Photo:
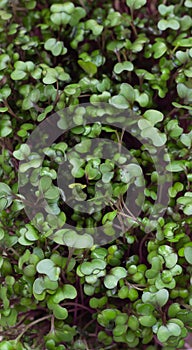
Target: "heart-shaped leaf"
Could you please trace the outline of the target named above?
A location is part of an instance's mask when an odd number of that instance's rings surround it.
[[[52,281],[57,281],[59,277],[60,272],[60,268],[55,266],[54,262],[52,260],[48,259],[43,259],[38,263],[36,267],[38,273],[47,275],[50,279]]]
[[[163,114],[160,112],[156,110],[150,109],[151,110],[147,110],[143,115],[145,119],[149,121],[149,123],[153,126],[157,123],[162,121],[164,118]]]
[[[134,10],[137,9],[135,10],[139,9],[146,4],[147,1],[145,0],[126,0],[126,2],[127,6],[128,6]]]
[[[117,63],[114,67],[114,72],[117,74],[119,74],[123,72],[124,71],[133,71],[134,67],[132,63],[128,61],[125,61],[121,63]]]

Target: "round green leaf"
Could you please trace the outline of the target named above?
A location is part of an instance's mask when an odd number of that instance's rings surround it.
[[[118,283],[118,278],[115,276],[111,275],[107,275],[104,280],[104,284],[107,289],[112,289],[116,287]]]
[[[124,71],[133,71],[134,67],[132,63],[128,61],[124,61],[126,62],[118,63],[114,66],[114,72],[117,74],[119,74],[123,72]]]
[[[78,63],[83,70],[90,76],[91,76],[91,77],[95,75],[97,71],[97,67],[94,63],[90,62],[85,62],[81,60],[78,60]]]
[[[157,123],[162,121],[164,118],[163,114],[160,112],[156,110],[151,109],[149,110],[148,110],[143,114],[144,118],[148,120],[151,125],[153,126]]]
[[[189,8],[192,8],[192,0],[186,0],[184,3],[185,6]]]
[[[37,271],[41,274],[45,274],[46,275],[53,281],[57,281],[59,277],[60,272],[60,268],[59,267],[55,267],[55,265],[53,261],[49,259],[43,259],[38,263],[36,267]]]
[[[66,308],[64,308],[57,304],[55,304],[53,309],[53,313],[54,315],[57,319],[62,320],[66,319],[68,316],[68,312]]]
[[[21,80],[25,78],[26,78],[27,74],[25,71],[19,70],[14,70],[11,74],[12,81],[13,80],[17,80],[15,81],[20,80]]]
[[[141,316],[139,317],[139,321],[141,325],[146,327],[150,327],[154,326],[157,321],[155,317],[153,315],[149,315],[147,316]]]
[[[188,263],[192,265],[192,247],[190,246],[184,248],[184,253],[185,259],[186,259]]]
[[[65,284],[65,285],[58,289],[57,290],[55,294],[53,295],[52,300],[53,302],[58,304],[59,303],[63,300],[66,299],[75,299],[77,295],[77,291],[76,291],[75,287],[69,284]]]
[[[34,281],[33,286],[33,292],[36,294],[42,294],[46,288],[45,289],[44,281],[42,277],[41,277],[39,278],[38,278]]]
[[[171,335],[167,327],[165,326],[160,326],[157,333],[158,340],[163,343],[166,342]]]
[[[154,58],[157,59],[164,55],[164,54],[167,50],[167,46],[166,45],[164,42],[156,42],[153,46]]]

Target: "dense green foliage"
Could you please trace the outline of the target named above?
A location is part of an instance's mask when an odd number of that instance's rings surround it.
[[[87,0],[62,1],[50,0],[22,0],[16,1],[0,0],[0,247],[0,350],[63,350],[100,350],[109,349],[168,350],[183,349],[186,337],[192,328],[192,195],[191,191],[192,175],[192,122],[192,0],[172,1],[120,0],[109,1]],[[105,102],[117,110],[130,111],[138,117],[142,138],[150,138],[151,155],[139,140],[123,130],[98,122],[83,126],[84,111],[82,106],[74,116],[75,127],[48,147],[41,147],[45,157],[42,165],[37,155],[31,153],[27,141],[31,133],[52,114],[70,106],[74,114],[79,104]],[[127,208],[126,216],[132,223],[131,228],[117,237],[101,247],[93,242],[88,234],[80,238],[74,230],[66,232],[62,228],[65,222],[77,228],[91,228],[106,224],[105,231],[106,235],[113,237],[112,223],[122,208],[129,183],[139,188],[137,199],[142,210],[138,218]],[[158,183],[166,181],[153,164],[155,148],[167,147],[171,161],[166,170],[172,177],[172,183],[168,189],[169,201],[165,214],[150,222],[149,216],[154,212]],[[40,187],[37,197],[43,194],[49,205],[46,218],[42,213],[37,213],[31,221],[25,211],[27,204],[18,187],[18,171],[24,174],[31,168],[30,181],[36,188],[40,169]],[[71,165],[70,169],[75,181],[69,184],[70,191],[80,203],[71,211],[64,203],[65,197],[57,183],[57,171],[65,156]],[[90,154],[85,161],[84,154],[89,151],[92,139],[101,137],[116,142],[119,148],[112,159],[103,159],[101,146],[96,147],[94,158]],[[81,215],[81,201],[91,200],[98,209],[94,214]],[[133,158],[127,171],[118,171],[116,161],[123,165],[127,157],[120,151],[126,147]],[[100,197],[110,195],[111,201],[106,210],[101,207]],[[65,128],[60,120],[58,124],[61,130]],[[145,196],[143,203],[140,197],[142,190]],[[141,168],[146,182],[141,181]]]

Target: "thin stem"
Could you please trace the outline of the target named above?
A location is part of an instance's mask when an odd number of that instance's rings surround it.
[[[79,96],[79,98],[90,97],[92,95],[88,94],[83,94]]]
[[[118,51],[119,50],[115,50],[115,52],[118,62],[121,63],[121,60],[120,55]]]
[[[83,0],[79,0],[80,5],[85,9],[86,12],[87,10],[87,9],[85,5]]]
[[[127,55],[126,55],[125,51],[122,51],[122,55],[123,55],[125,61],[128,61]]]
[[[133,30],[134,34],[137,39],[138,35],[136,28],[134,24],[134,12],[132,7],[130,7],[130,12],[132,21],[131,22],[131,26]]]
[[[128,208],[125,203],[123,199],[122,198],[123,204],[123,208],[124,206],[126,210],[131,217],[132,218],[139,224],[139,222],[135,216],[133,214]]]
[[[119,221],[122,228],[122,229],[123,234],[126,230],[125,229],[124,223],[121,217],[119,215],[118,217]],[[122,209],[121,200],[119,202],[119,214],[123,213],[122,212]]]
[[[173,108],[169,113],[168,116],[170,116],[178,111],[178,109],[177,108]]]
[[[173,55],[178,48],[179,46],[176,45],[172,51],[171,50],[171,55]]]
[[[115,129],[115,133],[117,137],[118,143],[119,153],[121,153],[122,142],[124,134],[125,129],[122,129],[121,135],[119,138],[119,135],[117,131]]]
[[[40,107],[35,103],[33,103],[33,107],[34,107],[36,111],[42,113],[44,110],[44,108]]]
[[[16,339],[17,343],[27,331],[29,329],[33,326],[43,321],[52,317],[52,315],[48,315],[46,316],[45,316],[39,319],[32,322],[25,327],[25,328]]]
[[[56,86],[57,92],[56,93],[56,97],[54,102],[53,109],[57,104],[57,103],[59,100],[60,95],[59,94],[59,84],[57,79]]]
[[[187,188],[186,186],[187,190],[191,191],[190,190],[191,185],[189,180],[187,180]],[[184,172],[187,179],[187,177],[188,173],[186,169],[184,169]]]
[[[93,312],[95,311],[90,308],[85,306],[78,303],[72,302],[65,302],[67,303],[63,303],[62,306],[78,306],[78,307],[86,310],[90,313],[95,313]]]
[[[84,331],[94,322],[96,321],[93,319],[89,321],[82,329]]]
[[[78,297],[76,297],[75,305],[74,314],[74,324],[76,324],[77,318],[78,307],[76,302],[78,299]]]
[[[129,288],[134,287],[132,288],[136,289],[140,291],[143,291],[144,287],[145,288],[147,287],[143,285],[137,285],[129,283],[126,279],[125,282],[125,283]],[[143,288],[139,288],[139,286],[141,287]]]
[[[18,11],[22,11],[27,13],[27,9],[19,7],[16,7],[17,12]]]
[[[106,347],[105,346],[105,350],[108,350],[113,348],[116,347],[116,344],[111,344],[113,345],[110,345]]]
[[[138,36],[136,28],[133,22],[131,22],[131,26],[133,30],[135,37],[137,37]]]
[[[51,327],[50,332],[52,333],[54,330],[54,315],[52,315],[51,320]]]
[[[69,263],[73,255],[73,253],[75,249],[71,247],[69,247],[68,250],[69,250],[68,253],[67,262],[66,263],[65,270],[67,270]]]
[[[141,263],[143,259],[143,253],[142,255],[143,252],[142,251],[144,242],[146,241],[151,234],[150,232],[146,234],[145,234],[140,243],[139,250],[139,256]]]
[[[18,328],[18,326],[20,326],[26,319],[28,315],[24,315],[24,317],[22,317],[18,323],[13,326],[9,327],[12,328]]]
[[[20,257],[20,253],[19,255],[14,248],[11,247],[7,250],[10,251],[16,255],[18,257]]]
[[[122,146],[123,137],[125,132],[125,128],[123,128],[121,134],[120,141]]]
[[[83,340],[86,347],[86,350],[90,350],[88,346],[88,344],[85,338]]]
[[[79,287],[80,291],[81,303],[84,304],[84,295],[81,282],[79,277]]]
[[[7,101],[8,100],[4,100],[4,104],[8,109],[8,113],[12,116],[19,121],[21,120],[14,112],[9,105]]]

